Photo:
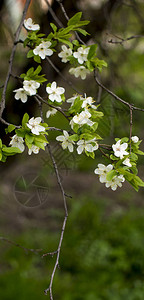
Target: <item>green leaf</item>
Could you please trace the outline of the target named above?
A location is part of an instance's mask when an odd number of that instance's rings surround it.
[[[58,37],[59,42],[64,43],[62,44],[67,44],[71,49],[71,42],[65,39],[59,38]]]
[[[27,71],[26,75],[29,76],[31,76],[34,72],[34,68],[32,67]]]
[[[96,52],[97,46],[98,45],[94,44],[90,46],[90,48],[87,58],[89,61],[94,55],[95,57]]]
[[[42,68],[40,65],[39,65],[34,72],[34,75],[37,75],[41,72]]]
[[[77,134],[74,134],[69,137],[69,141],[76,141],[74,142],[78,141],[79,137]]]
[[[11,124],[5,129],[6,134],[7,133],[9,133],[13,131],[16,127],[15,125]]]
[[[34,56],[33,50],[29,50],[29,52],[27,54],[27,58],[30,58]]]
[[[2,148],[2,140],[0,138],[0,148]]]
[[[50,23],[50,25],[52,28],[54,32],[55,34],[57,30],[57,29],[56,25],[52,23]]]
[[[25,125],[28,121],[29,119],[29,115],[26,113],[25,113],[22,120],[22,126],[25,127]]]
[[[33,143],[34,139],[34,136],[30,135],[32,134],[27,134],[26,132],[25,138],[28,142],[29,143]]]
[[[25,132],[27,132],[22,128],[20,129],[16,129],[15,132],[18,136],[23,137],[25,136]]]
[[[38,63],[41,63],[41,59],[40,56],[36,55],[34,55],[34,61]]]
[[[140,150],[137,150],[136,153],[140,155],[144,155],[144,152]]]
[[[76,13],[73,17],[69,19],[68,24],[68,26],[74,25],[78,23],[78,21],[80,21],[82,14],[82,12],[77,12],[79,13]]]
[[[21,153],[21,150],[19,148],[15,147],[8,147],[4,146],[2,149],[3,152],[8,155],[14,155],[16,153]]]
[[[2,159],[2,151],[0,149],[0,162]]]
[[[117,171],[116,170],[112,170],[108,172],[106,178],[106,180],[111,181],[114,177],[115,176],[117,175]]]
[[[75,30],[77,31],[84,35],[84,36],[89,35],[90,35],[86,30],[79,28]]]

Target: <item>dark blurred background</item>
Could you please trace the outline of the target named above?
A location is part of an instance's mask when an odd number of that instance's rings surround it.
[[[123,187],[115,192],[105,188],[98,180],[93,172],[98,163],[102,161],[98,152],[95,160],[87,158],[82,154],[79,158],[76,153],[70,154],[66,151],[62,151],[60,146],[55,143],[56,134],[51,133],[49,137],[54,155],[66,193],[73,198],[68,198],[69,216],[63,243],[60,261],[60,267],[57,271],[54,281],[54,299],[71,300],[144,300],[144,207],[143,203],[144,193],[142,187],[137,194],[129,184],[124,183]],[[7,163],[0,163],[0,235],[27,248],[42,249],[39,254],[31,253],[0,239],[0,298],[6,300],[45,299],[44,289],[48,287],[51,273],[55,260],[55,256],[42,258],[40,253],[51,252],[57,249],[64,213],[63,202],[48,153],[41,151],[39,155],[27,156],[27,149],[23,154],[15,157],[8,158]],[[140,0],[63,0],[63,4],[70,18],[78,11],[83,11],[83,18],[91,21],[87,28],[90,35],[82,39],[88,44],[97,43],[98,47],[97,53],[99,58],[104,59],[109,65],[101,72],[100,77],[103,84],[127,101],[143,109],[144,78],[144,1]],[[104,138],[104,142],[109,144],[113,143],[115,137],[129,136],[130,118],[129,110],[96,86],[92,74],[84,81],[76,79],[69,75],[67,63],[63,65],[55,53],[51,59],[64,76],[74,84],[81,92],[94,97],[100,104],[105,116],[99,127],[99,133]],[[13,44],[13,37],[20,20],[25,1],[19,0],[0,0],[0,86],[3,85],[6,75],[11,48]],[[32,97],[24,104],[14,99],[13,90],[20,87],[20,83],[15,79],[11,77],[7,92],[7,105],[3,117],[8,121],[16,124],[20,123],[24,112],[28,112],[30,116],[39,116],[37,104]],[[32,1],[27,16],[31,18],[41,26],[41,32],[48,34],[50,30],[49,22],[55,23],[48,9],[45,1],[36,0]],[[13,67],[13,74],[18,76],[32,66],[37,67],[37,63],[30,59],[26,59],[27,48],[23,49],[22,45],[18,45]],[[43,62],[43,71],[46,75],[49,82],[55,81],[66,89],[66,98],[73,96],[74,92],[57,74],[47,62]],[[144,135],[143,129],[144,117],[143,112],[133,111],[133,134],[143,139]],[[58,113],[53,117],[46,119],[46,113],[49,107],[43,106],[45,121],[51,126],[68,129],[68,122]],[[65,26],[66,21],[57,2],[53,0],[51,4],[55,13]],[[1,135],[4,142],[8,144],[11,138],[5,134],[5,127],[1,125]],[[139,161],[139,175],[144,181],[143,156]],[[139,34],[141,37],[124,41],[122,40]],[[23,40],[26,36],[26,32],[24,28],[21,34]],[[45,83],[40,93],[45,97]]]

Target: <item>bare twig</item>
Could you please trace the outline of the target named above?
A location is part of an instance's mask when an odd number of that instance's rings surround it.
[[[47,145],[50,156],[53,163],[54,168],[57,179],[57,181],[59,185],[62,195],[64,204],[65,214],[65,215],[62,227],[60,238],[58,246],[56,255],[56,259],[55,263],[51,276],[51,278],[49,286],[44,292],[46,296],[49,291],[50,295],[50,299],[53,300],[52,286],[53,284],[54,277],[56,270],[59,266],[59,260],[61,249],[63,238],[64,233],[68,216],[68,211],[67,206],[65,193],[62,185],[58,170],[56,163],[54,158],[49,144]]]
[[[9,239],[4,237],[0,237],[0,240],[3,241],[4,241],[12,245],[20,248],[27,252],[32,252],[36,254],[39,254],[40,251],[42,251],[42,249],[32,249],[24,247],[19,244],[14,242],[14,241],[9,240]]]
[[[63,28],[64,26],[60,20],[59,20],[54,11],[49,3],[49,1],[47,0],[45,0],[46,4],[48,5],[48,9],[53,18],[57,24],[60,28]]]
[[[66,78],[60,71],[53,63],[48,56],[47,58],[46,56],[46,59],[52,67],[59,75],[68,85],[72,87],[72,89],[76,91],[77,93],[81,94],[81,92],[74,86],[72,82],[66,79]]]
[[[133,111],[133,109],[134,108],[130,107],[130,137],[129,135],[130,143],[130,155],[131,153],[131,141],[132,133],[133,119],[133,113],[132,115]]]
[[[22,17],[20,23],[16,32],[15,35],[14,43],[10,57],[9,62],[8,73],[7,71],[6,79],[4,85],[2,96],[2,99],[0,105],[0,117],[1,117],[5,108],[6,94],[8,84],[11,74],[13,62],[16,49],[17,45],[16,43],[19,39],[19,37],[23,24],[28,8],[31,1],[32,0],[26,0],[25,6],[24,8]]]
[[[121,40],[119,41],[115,41],[112,39],[108,40],[108,43],[115,44],[122,44],[130,40],[138,38],[143,38],[144,36],[144,35],[135,35],[131,36],[125,39],[121,38],[117,36],[115,37]]]
[[[144,109],[142,108],[137,107],[132,104],[128,102],[127,102],[121,98],[119,97],[110,90],[103,85],[99,80],[97,77],[96,73],[96,69],[94,72],[94,77],[97,84],[109,94],[115,99],[119,101],[125,105],[129,107],[129,109],[132,108],[134,110],[143,111],[144,113]]]

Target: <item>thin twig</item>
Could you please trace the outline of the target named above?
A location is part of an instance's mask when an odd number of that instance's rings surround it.
[[[17,30],[15,34],[14,44],[12,50],[9,61],[9,65],[8,70],[6,77],[6,79],[4,85],[2,96],[2,99],[0,105],[0,117],[1,117],[5,108],[6,94],[8,84],[11,74],[13,62],[16,49],[17,45],[16,43],[19,39],[19,37],[23,24],[28,8],[30,4],[31,0],[26,0],[25,6],[23,12],[21,20]]]
[[[128,102],[127,102],[121,98],[119,97],[110,90],[103,85],[98,79],[96,73],[96,69],[94,72],[94,77],[97,84],[114,98],[119,101],[125,105],[129,107],[129,109],[131,108],[135,110],[142,111],[144,112],[144,109],[142,108],[137,107],[132,104]]]
[[[128,41],[136,38],[140,38],[144,37],[144,35],[135,35],[131,36],[125,39],[121,38],[117,36],[115,37],[121,40],[119,41],[115,41],[112,39],[108,40],[108,43],[115,44],[122,44]]]
[[[32,252],[36,254],[39,254],[37,253],[43,250],[41,249],[33,249],[27,248],[23,246],[19,245],[21,244],[16,243],[13,241],[9,240],[9,239],[4,237],[0,237],[0,240],[3,241],[4,241],[12,245],[20,248],[27,252]]]
[[[57,23],[58,27],[63,28],[64,26],[60,20],[59,20],[51,6],[48,1],[49,0],[45,0],[46,4],[48,5],[48,9],[50,13],[55,21]]]
[[[64,7],[62,3],[62,0],[56,0],[59,4],[64,15],[67,21],[69,21],[69,18]],[[78,33],[75,31],[75,33],[77,40],[80,40],[78,41],[84,45],[86,45],[80,37]]]
[[[131,141],[132,133],[133,119],[133,109],[134,108],[130,107],[130,137],[129,135],[130,143],[130,155],[131,153]]]
[[[72,82],[66,79],[66,78],[60,71],[53,63],[48,56],[47,58],[46,56],[46,59],[52,67],[59,75],[68,85],[72,87],[72,89],[76,91],[77,93],[81,94],[81,92],[74,86]]]
[[[59,266],[59,260],[61,249],[63,238],[64,233],[68,216],[68,211],[67,206],[65,193],[62,185],[58,170],[54,157],[52,153],[50,145],[48,144],[47,146],[51,159],[53,163],[53,165],[59,186],[62,194],[64,206],[65,211],[65,215],[62,227],[59,243],[57,250],[56,259],[55,263],[51,276],[49,287],[44,291],[46,296],[49,291],[50,294],[50,299],[53,300],[52,286],[53,284],[54,277],[56,270]]]

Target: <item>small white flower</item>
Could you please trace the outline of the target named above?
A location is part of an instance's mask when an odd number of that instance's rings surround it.
[[[111,164],[110,164],[107,166],[106,166],[103,164],[98,164],[98,169],[97,167],[94,171],[94,173],[99,175],[99,180],[102,184],[103,183],[107,182],[106,177],[108,172],[109,172],[113,169],[113,165]]]
[[[57,102],[61,102],[62,100],[61,95],[64,94],[65,90],[63,87],[57,87],[57,85],[55,81],[51,84],[51,87],[46,87],[46,91],[49,95],[49,99],[53,102],[55,101]]]
[[[134,136],[130,139],[135,143],[137,143],[139,141],[139,137],[135,136]]]
[[[15,96],[14,96],[16,100],[20,100],[19,99],[24,103],[27,102],[27,98],[29,98],[27,96],[29,95],[28,92],[27,92],[22,88],[20,88],[15,90],[12,92],[16,92]]]
[[[36,31],[40,29],[40,28],[39,24],[34,24],[31,18],[26,19],[28,20],[24,20],[24,25],[27,30],[29,30]]]
[[[124,175],[120,175],[118,176],[112,177],[114,178],[110,181],[107,181],[105,185],[108,189],[110,186],[112,190],[115,191],[119,185],[119,187],[122,187],[122,182],[126,181],[124,180],[126,179],[122,176]]]
[[[86,60],[87,62],[87,56],[89,51],[89,47],[87,48],[79,47],[77,50],[77,52],[75,52],[74,51],[73,56],[78,60],[79,64],[83,64]]]
[[[56,140],[62,142],[62,148],[64,149],[69,148],[67,149],[71,152],[73,152],[74,148],[73,149],[73,144],[75,144],[74,141],[70,141],[69,138],[70,137],[67,131],[63,130],[63,135],[61,135],[57,137],[56,136]]]
[[[32,133],[36,135],[39,135],[40,133],[45,131],[45,127],[38,124],[42,123],[41,122],[41,117],[35,117],[37,118],[32,117],[26,125],[30,128]]]
[[[132,167],[132,163],[131,165],[130,160],[131,159],[127,158],[123,161],[123,164],[129,167]]]
[[[71,121],[73,121],[73,123],[75,123],[81,126],[85,124],[89,125],[90,126],[91,126],[95,123],[93,122],[89,119],[91,116],[91,114],[87,111],[89,110],[84,110],[86,111],[83,111],[79,114],[75,115]],[[71,123],[72,125],[72,122]]]
[[[12,138],[12,139],[9,144],[10,145],[13,147],[16,147],[20,149],[21,151],[22,152],[23,152],[25,148],[24,143],[24,142],[23,138],[16,135],[15,134]]]
[[[63,45],[61,46],[62,50],[58,55],[61,59],[62,57],[62,62],[67,63],[65,62],[69,61],[68,57],[72,55],[72,51],[69,47],[68,49],[65,45]]]
[[[94,105],[93,104],[94,101],[92,97],[86,97],[88,98],[83,98],[83,100],[84,100],[82,104],[82,108],[87,108],[87,106],[89,106],[94,109],[96,109],[98,108]]]
[[[86,79],[86,75],[90,73],[90,71],[83,66],[82,66],[75,68],[71,68],[69,71],[69,73],[73,75],[77,78],[80,76],[82,80]]]
[[[28,150],[28,155],[31,155],[33,151],[34,154],[38,154],[40,149],[40,148],[34,145],[31,145],[33,146],[29,149]]]
[[[53,53],[54,52],[50,49],[48,48],[51,46],[51,42],[49,41],[41,41],[43,42],[39,44],[33,51],[34,54],[39,56],[42,58],[40,59],[45,59],[46,56],[51,56]]]
[[[74,95],[74,96],[66,100],[67,103],[71,103],[71,105],[72,107],[75,101],[75,99],[80,95]]]
[[[46,114],[46,118],[50,118],[48,117],[55,115],[57,112],[57,110],[53,108],[53,109],[47,111]]]
[[[124,156],[130,154],[126,151],[125,150],[127,149],[128,145],[129,144],[125,143],[121,144],[121,140],[120,139],[117,143],[112,145],[112,148],[114,152],[114,154],[116,157],[120,157],[121,160]]]
[[[84,150],[88,152],[93,152],[98,149],[98,143],[96,142],[96,138],[95,138],[91,140],[79,140],[77,143],[78,147],[77,150],[78,154],[81,154]],[[90,143],[94,143],[94,147],[92,144]]]
[[[40,83],[33,80],[24,80],[23,85],[24,90],[28,93],[29,93],[30,96],[35,95],[37,93],[37,89],[40,87]]]

